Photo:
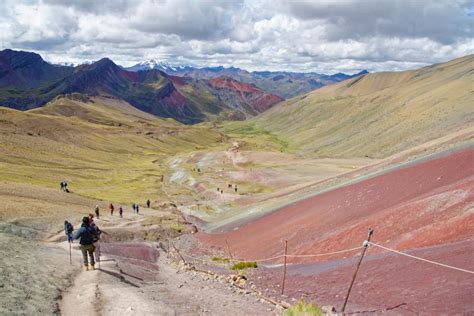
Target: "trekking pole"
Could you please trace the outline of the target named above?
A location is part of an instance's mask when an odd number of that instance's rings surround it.
[[[98,258],[99,270],[100,268],[100,264],[101,260],[100,257],[101,253],[100,248],[100,238],[98,241]]]
[[[345,312],[346,305],[348,301],[351,290],[357,275],[359,269],[361,264],[364,257],[370,241],[370,239],[374,231],[373,229],[369,228],[368,233],[368,238],[363,243],[363,250],[355,271],[346,296],[346,297],[341,311],[343,315]]]
[[[72,264],[72,249],[71,242],[69,239],[69,247],[70,261],[71,266]]]

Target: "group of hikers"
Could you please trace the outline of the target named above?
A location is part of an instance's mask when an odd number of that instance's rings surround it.
[[[238,190],[237,185],[238,184],[228,184],[228,188],[232,189],[233,188],[234,188],[234,192],[237,193]],[[222,195],[224,191],[219,187],[217,188],[217,192],[220,192]]]
[[[135,203],[133,203],[132,206],[133,213],[138,214],[139,214],[139,208],[140,208],[139,204]],[[100,210],[99,205],[96,205],[95,208],[95,215],[98,220],[100,217]],[[115,209],[114,205],[111,202],[109,205],[110,215],[113,216]],[[119,206],[119,210],[118,208],[120,218],[123,218],[123,214],[124,210],[122,206]],[[147,207],[150,208],[151,204],[151,201],[148,199],[146,202]]]
[[[64,221],[64,229],[68,242],[71,243],[75,240],[79,239],[80,247],[83,257],[84,270],[95,270],[95,260],[94,253],[96,248],[95,243],[99,241],[102,232],[94,222],[94,215],[89,213],[89,216],[84,216],[80,227],[74,235],[74,226],[67,220]],[[68,184],[64,179],[60,183],[60,189],[65,192],[70,192],[68,188]],[[100,210],[99,205],[95,205],[95,216],[98,220],[100,217]],[[133,203],[132,207],[134,213],[139,214],[139,206],[137,203]],[[111,202],[109,205],[109,209],[112,217],[115,209],[114,206]],[[121,205],[119,208],[119,216],[123,218],[123,209]],[[146,202],[147,207],[149,208],[152,202],[148,199]],[[99,255],[100,257],[100,250]]]
[[[71,243],[75,240],[79,240],[80,247],[83,258],[84,270],[95,270],[95,260],[94,253],[96,249],[95,243],[99,241],[102,232],[94,222],[94,214],[89,214],[88,216],[84,216],[80,227],[74,235],[74,226],[67,220],[64,221],[64,229],[68,242]],[[136,202],[131,205],[134,213],[139,214],[139,206]],[[100,212],[99,205],[95,205],[95,215],[98,220],[100,217]],[[109,207],[112,217],[114,210],[114,205],[110,203]],[[123,217],[123,209],[121,205],[119,208],[119,213],[120,217]],[[146,204],[148,208],[151,206],[151,201],[147,199]]]

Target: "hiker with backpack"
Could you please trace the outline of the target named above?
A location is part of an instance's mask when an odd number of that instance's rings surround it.
[[[113,204],[111,202],[109,206],[109,207],[111,214],[111,216],[113,216],[114,208]]]
[[[95,265],[94,250],[95,252],[94,240],[98,239],[98,234],[99,236],[98,230],[90,225],[90,218],[86,216],[82,219],[81,227],[74,236],[74,239],[80,239],[79,244],[80,242],[80,248],[83,256],[84,270],[86,271],[91,270],[95,270]]]
[[[64,221],[64,226],[65,234],[67,235],[67,239],[69,243],[72,243],[73,241],[73,236],[72,234],[74,229],[72,224],[67,220]]]
[[[99,211],[99,205],[96,205],[95,210],[95,214],[97,219],[99,219],[100,212]]]
[[[119,214],[120,218],[123,218],[123,209],[121,205],[119,208]]]
[[[136,213],[139,214],[139,206],[140,205],[136,204]]]
[[[147,207],[150,208],[151,201],[148,199],[146,202]]]

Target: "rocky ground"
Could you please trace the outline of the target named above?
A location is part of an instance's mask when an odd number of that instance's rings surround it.
[[[180,262],[178,253],[172,249],[169,259],[164,235],[172,240],[179,235],[178,228],[187,231],[188,224],[167,223],[167,219],[174,218],[176,214],[171,211],[142,208],[139,215],[133,214],[128,210],[123,218],[104,212],[96,222],[106,233],[101,248],[101,261],[94,271],[81,271],[82,259],[77,241],[72,244],[70,258],[68,244],[62,231],[61,219],[68,217],[77,226],[80,220],[97,201],[82,198],[54,190],[30,186],[0,184],[0,198],[9,198],[8,210],[17,217],[4,216],[0,225],[0,289],[1,295],[0,314],[40,314],[135,315],[205,315],[269,315],[282,314],[283,309],[266,300],[253,291],[240,289],[228,275],[228,271],[221,276],[210,274],[206,271],[196,271]],[[41,218],[42,209],[46,210],[55,206],[57,211],[53,217]],[[72,213],[68,210],[60,211],[62,204],[71,204],[74,200],[77,211]],[[32,216],[31,204],[26,201],[36,200],[37,217]],[[160,219],[161,225],[154,223]]]

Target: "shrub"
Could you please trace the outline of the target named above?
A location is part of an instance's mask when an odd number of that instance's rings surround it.
[[[322,310],[315,304],[311,303],[307,303],[303,300],[300,300],[294,305],[287,309],[285,313],[285,316],[322,316],[323,314]]]
[[[226,263],[230,261],[228,258],[217,257],[213,257],[212,260],[212,261],[217,262],[226,262]]]
[[[248,268],[256,268],[258,267],[256,262],[239,262],[235,264],[229,269],[234,270],[242,270]]]

